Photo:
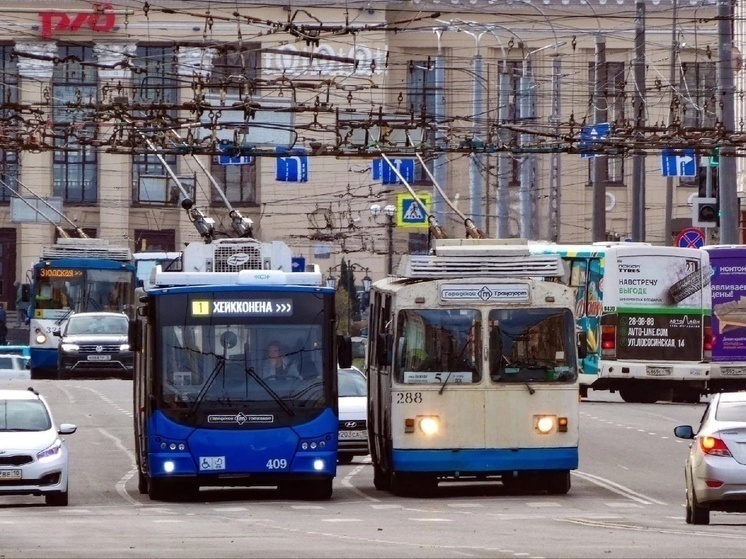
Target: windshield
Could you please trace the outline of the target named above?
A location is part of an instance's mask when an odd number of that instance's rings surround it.
[[[449,382],[458,384],[480,382],[482,368],[478,350],[481,346],[481,319],[479,311],[470,309],[449,309],[447,310],[403,310],[398,313],[396,359],[396,377],[398,382],[413,383],[423,383]]]
[[[0,431],[45,431],[51,429],[51,420],[44,404],[39,400],[12,400],[0,400]]]
[[[34,317],[55,319],[64,317],[67,312],[129,312],[132,308],[134,293],[134,272],[126,270],[87,269],[71,268],[45,268],[40,268],[34,286]]]
[[[362,397],[366,396],[367,390],[365,377],[360,373],[353,369],[340,369],[338,372],[338,387],[339,397]]]
[[[67,326],[66,335],[97,334],[127,335],[128,330],[128,320],[124,315],[120,316],[91,315],[87,316],[71,316]]]
[[[209,413],[221,410],[240,411],[244,413],[272,415],[272,423],[293,417],[300,413],[322,409],[328,405],[327,394],[321,374],[325,367],[321,325],[317,324],[244,324],[224,323],[208,325],[182,325],[164,326],[161,331],[161,397],[164,408],[180,411],[181,419],[198,421],[197,417],[210,419]]]
[[[574,382],[578,373],[575,364],[574,325],[572,314],[568,309],[517,308],[490,311],[488,328],[489,336],[489,370],[491,379],[496,382]]]

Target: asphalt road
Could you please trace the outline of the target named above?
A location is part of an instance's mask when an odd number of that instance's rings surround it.
[[[673,437],[672,430],[677,424],[697,424],[705,404],[626,404],[614,395],[593,392],[581,405],[581,458],[569,495],[509,494],[500,484],[442,483],[430,498],[399,498],[374,489],[368,457],[338,468],[332,501],[311,502],[282,499],[273,489],[202,490],[199,501],[186,503],[155,503],[137,492],[132,439],[131,382],[107,380],[103,381],[35,381],[33,385],[49,399],[57,422],[76,422],[79,432],[66,438],[71,452],[70,507],[48,508],[39,497],[0,497],[0,558],[11,557],[563,557],[742,557],[746,548],[746,516],[713,512],[710,526],[688,527],[684,521],[683,463],[689,444]],[[26,388],[30,381],[4,381],[0,387]]]

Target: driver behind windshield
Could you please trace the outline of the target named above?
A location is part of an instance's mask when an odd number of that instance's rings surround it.
[[[283,353],[281,344],[277,341],[271,341],[267,346],[266,353],[267,357],[262,366],[261,375],[264,380],[294,380],[300,378],[296,365],[289,360]]]

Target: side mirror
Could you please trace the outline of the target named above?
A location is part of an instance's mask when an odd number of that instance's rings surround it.
[[[62,333],[60,329],[58,328],[56,328],[51,331],[52,335],[58,337],[62,337]]]
[[[682,425],[674,428],[674,433],[677,438],[688,439],[694,439],[695,435],[693,430],[691,426],[687,425]]]
[[[63,423],[64,424],[60,424],[60,427],[58,431],[58,434],[63,435],[67,435],[72,434],[76,432],[77,426],[73,424]]]
[[[21,301],[24,302],[30,302],[31,297],[30,294],[31,293],[30,286],[29,284],[22,284],[21,287]]]
[[[582,331],[577,334],[577,343],[578,359],[584,359],[587,355],[587,335],[585,331]]]
[[[392,362],[393,336],[392,334],[378,334],[376,346],[376,365],[380,367],[383,366],[390,366]]]
[[[338,366],[341,368],[350,368],[352,365],[352,345],[351,338],[346,336],[337,335],[337,354]]]

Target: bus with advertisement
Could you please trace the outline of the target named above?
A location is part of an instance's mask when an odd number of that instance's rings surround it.
[[[442,481],[499,481],[510,490],[544,490],[556,495],[570,491],[570,471],[578,467],[578,438],[579,418],[577,342],[574,313],[574,294],[569,287],[539,276],[562,277],[565,273],[560,257],[529,255],[527,244],[490,239],[435,239],[433,255],[404,255],[398,275],[381,280],[372,285],[366,367],[368,372],[368,436],[376,488],[399,494],[431,494]]]
[[[658,401],[698,402],[701,395],[709,392],[712,370],[712,349],[710,268],[708,253],[697,249],[655,246],[645,243],[596,243],[588,245],[561,245],[533,241],[530,245],[533,254],[555,254],[561,256],[569,269],[567,284],[575,290],[578,329],[586,334],[587,346],[586,357],[581,361],[580,396],[587,396],[588,389],[618,391],[624,401],[646,403]]]
[[[55,334],[63,329],[71,313],[107,311],[123,312],[132,317],[134,310],[135,280],[135,266],[129,248],[110,246],[107,240],[91,238],[59,238],[54,245],[43,247],[40,261],[33,265],[31,271],[31,298],[28,311],[30,332],[29,345],[31,379],[58,378],[58,351],[59,339]]]
[[[712,329],[713,335],[711,388],[712,392],[746,390],[746,245],[709,245],[700,248],[708,253],[712,270],[711,284],[712,298]]]
[[[289,496],[313,499],[330,499],[338,456],[337,366],[351,366],[350,343],[336,338],[334,290],[322,284],[322,275],[315,264],[293,272],[289,247],[285,247],[285,258],[277,243],[264,243],[251,239],[232,239],[225,243],[192,243],[184,249],[185,272],[166,272],[158,265],[147,290],[142,292],[136,320],[131,323],[130,341],[135,353],[134,389],[135,443],[139,491],[157,501],[197,497],[202,487],[275,486]],[[209,251],[210,271],[191,271],[200,268],[199,262]]]

